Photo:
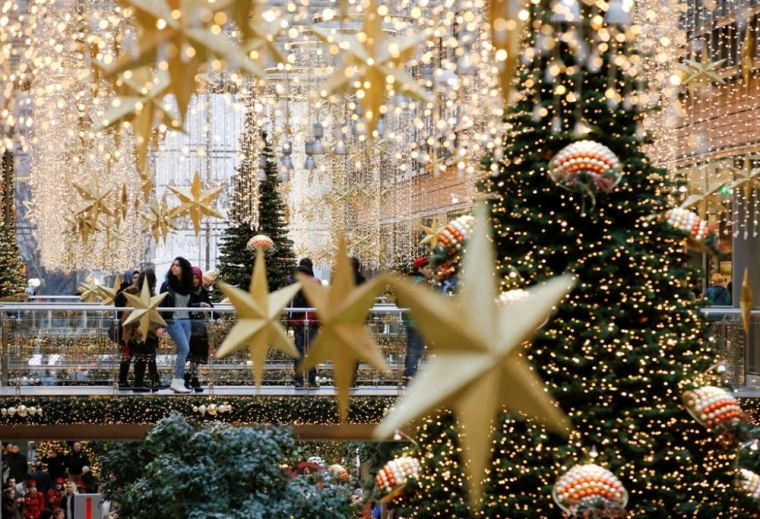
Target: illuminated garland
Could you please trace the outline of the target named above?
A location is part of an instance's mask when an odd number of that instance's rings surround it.
[[[139,396],[101,398],[57,397],[4,399],[5,407],[35,406],[44,408],[42,415],[22,417],[15,416],[0,416],[0,426],[64,425],[85,424],[92,425],[135,424],[150,424],[168,416],[173,410],[194,419],[219,421],[237,424],[270,423],[294,425],[307,424],[336,425],[340,423],[336,402],[332,397],[288,396],[222,396],[204,397],[190,396],[186,397],[162,396],[149,397]],[[387,397],[354,397],[350,401],[348,422],[354,424],[378,423],[395,399]],[[232,406],[231,410],[214,416],[206,415],[201,416],[193,407],[210,404]]]

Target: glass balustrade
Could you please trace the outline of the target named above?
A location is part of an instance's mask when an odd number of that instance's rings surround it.
[[[113,385],[118,379],[118,369],[122,356],[120,347],[109,339],[107,330],[116,317],[113,307],[74,302],[65,299],[4,305],[0,309],[2,324],[1,376],[3,385],[39,386],[94,386]],[[406,332],[402,318],[405,311],[390,305],[380,305],[371,309],[365,328],[377,344],[391,369],[389,373],[383,373],[367,364],[359,364],[357,379],[358,386],[398,386],[402,378],[406,348]],[[216,386],[253,385],[252,367],[247,349],[243,348],[223,359],[214,355],[238,319],[230,305],[220,305],[212,309],[190,309],[205,312],[211,354],[207,365],[200,365],[199,377],[205,385],[211,382]],[[269,347],[264,370],[264,384],[272,386],[293,385],[293,358]],[[167,382],[171,379],[175,357],[175,347],[167,333],[160,341],[156,361],[162,380]],[[327,361],[317,367],[317,376],[324,386],[332,386],[332,365]],[[281,321],[293,341],[293,327],[289,326],[287,313],[283,313]],[[212,310],[220,319],[211,319]]]

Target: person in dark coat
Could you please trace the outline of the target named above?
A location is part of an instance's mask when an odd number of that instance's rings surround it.
[[[361,272],[361,264],[360,260],[356,257],[351,256],[350,259],[352,265],[354,276],[354,283],[356,287],[366,282],[366,278]],[[359,362],[355,362],[354,367],[352,379],[352,387],[357,387],[357,380],[358,376]]]
[[[69,476],[69,480],[75,482],[80,480],[82,473],[82,467],[91,465],[89,458],[82,450],[81,443],[79,442],[74,442],[72,449],[65,459],[65,466],[68,471]]]
[[[48,451],[48,455],[42,458],[42,463],[47,465],[48,472],[53,480],[60,478],[65,478],[64,461],[63,455],[53,448]]]
[[[310,311],[304,312],[296,312],[290,311],[289,324],[292,328],[294,332],[294,339],[295,345],[302,358],[294,359],[294,367],[295,373],[294,382],[296,388],[304,388],[304,376],[300,369],[300,364],[307,350],[318,330],[318,323],[315,313]],[[291,308],[310,308],[311,306],[301,289],[296,295],[291,303]],[[315,277],[311,268],[303,265],[298,265],[294,270],[294,275],[297,273],[302,273],[306,275],[314,282],[320,283],[320,280]],[[316,378],[316,369],[311,369],[308,373],[308,387],[317,387]]]
[[[35,472],[31,474],[31,478],[37,482],[37,490],[45,496],[47,496],[48,491],[50,491],[53,487],[53,481],[50,474],[46,471],[43,470],[43,463],[38,461],[35,465]]]
[[[76,515],[75,508],[75,497],[78,493],[76,484],[71,481],[66,484],[66,492],[61,501],[60,507],[65,511],[65,519],[74,519]]]
[[[82,478],[80,479],[80,483],[84,485],[84,490],[80,491],[83,493],[96,493],[97,491],[98,484],[96,479],[92,473],[89,466],[83,466]]]
[[[190,312],[191,324],[191,333],[189,345],[190,349],[187,360],[190,364],[190,371],[185,373],[185,386],[197,392],[202,392],[203,389],[198,378],[198,369],[200,364],[208,364],[209,348],[209,338],[207,324],[208,313],[204,312]],[[207,289],[203,285],[203,272],[198,266],[192,267],[194,287],[191,292],[189,306],[201,308],[213,308]],[[211,318],[216,320],[220,317],[217,313],[212,313]]]
[[[185,373],[185,365],[190,349],[191,324],[189,312],[185,310],[176,310],[161,313],[167,324],[166,330],[177,347],[173,377],[169,388],[176,393],[188,393],[192,391],[185,387],[184,379]],[[163,308],[188,308],[193,287],[193,279],[192,266],[186,258],[178,257],[173,260],[159,293],[168,293],[159,305]]]
[[[24,515],[24,501],[23,497],[17,497],[16,493],[14,488],[7,488],[3,491],[2,502],[2,519],[23,519]]]
[[[29,469],[27,459],[25,455],[19,452],[19,447],[16,443],[10,446],[10,454],[7,454],[9,470],[9,478],[13,478],[18,482],[22,481],[24,475],[27,474]]]

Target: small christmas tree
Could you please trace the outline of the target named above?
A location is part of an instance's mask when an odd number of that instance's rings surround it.
[[[0,298],[10,297],[24,292],[26,288],[25,270],[25,266],[21,256],[20,250],[16,242],[15,232],[11,229],[0,227]]]
[[[246,215],[245,205],[241,200],[256,184],[253,180],[257,173],[253,153],[254,147],[248,134],[248,141],[243,144],[244,157],[238,169],[230,215],[229,225],[224,234],[220,248],[219,267],[219,277],[225,282],[247,290],[249,286],[255,257],[254,251],[248,248],[248,242],[253,236],[261,234],[272,239],[274,246],[266,255],[269,288],[273,291],[283,287],[296,264],[292,241],[287,237],[288,229],[285,217],[285,205],[278,190],[279,182],[277,168],[271,147],[263,134],[266,145],[262,154],[266,161],[264,169],[267,178],[258,183],[258,226],[252,225],[250,215]],[[247,131],[255,131],[247,126]]]
[[[574,290],[537,334],[532,346],[521,353],[573,423],[575,430],[568,441],[520,415],[505,413],[495,425],[492,464],[480,505],[482,517],[520,519],[576,517],[625,517],[613,501],[583,502],[566,516],[551,496],[555,481],[573,467],[591,462],[611,471],[627,490],[629,518],[755,518],[759,504],[737,489],[737,445],[700,425],[685,410],[681,397],[687,389],[720,382],[705,372],[718,358],[703,338],[706,324],[686,282],[696,274],[681,246],[686,234],[669,225],[663,216],[673,202],[669,195],[676,190],[665,171],[654,167],[642,150],[640,125],[645,108],[636,96],[637,80],[630,72],[641,59],[633,54],[630,31],[623,25],[601,25],[597,7],[573,1],[556,4],[554,17],[549,1],[532,6],[532,34],[525,46],[535,58],[519,77],[517,101],[506,113],[512,130],[503,143],[504,156],[482,188],[488,195],[498,256],[497,270],[505,291],[537,285],[556,275],[570,273],[577,279]],[[410,454],[421,459],[420,477],[400,503],[406,518],[467,517],[469,507],[461,464],[459,429],[452,416],[444,411],[425,420],[417,429],[418,444]],[[581,11],[582,23],[557,23],[557,13],[568,4]],[[567,506],[569,494],[558,497]],[[614,176],[617,164],[623,178]]]

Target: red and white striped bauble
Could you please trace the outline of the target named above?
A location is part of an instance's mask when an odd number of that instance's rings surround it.
[[[683,397],[683,401],[686,408],[693,417],[701,424],[709,428],[737,419],[740,420],[744,418],[744,412],[736,399],[724,389],[711,386],[704,386],[693,390],[684,392]]]
[[[267,236],[263,235],[256,235],[249,240],[247,244],[247,249],[255,250],[260,248],[265,249],[271,249],[274,245],[273,240]]]
[[[607,147],[597,142],[589,140],[584,140],[572,143],[559,151],[549,164],[549,173],[554,182],[566,189],[577,192],[608,193],[618,184],[622,177],[621,166],[618,157]]]
[[[571,512],[577,507],[585,502],[601,499],[605,500],[624,508],[628,500],[627,492],[617,477],[607,469],[595,464],[584,464],[574,466],[559,478],[553,488],[552,495],[555,501],[563,510]]]
[[[381,469],[377,473],[375,480],[379,490],[384,493],[389,493],[395,488],[406,483],[407,478],[412,477],[418,477],[420,472],[420,465],[418,459],[411,457],[400,457],[389,462]]]
[[[760,499],[760,476],[753,472],[745,469],[740,469],[740,486],[751,498]]]
[[[453,220],[438,234],[438,241],[453,253],[460,250],[466,240],[472,232],[474,220],[474,217],[470,215],[464,215]]]

